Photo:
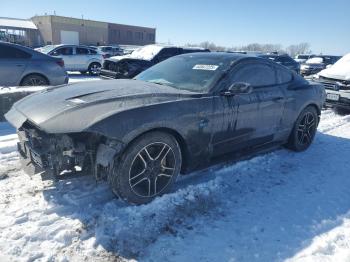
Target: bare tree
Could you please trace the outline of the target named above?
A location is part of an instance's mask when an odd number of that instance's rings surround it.
[[[286,48],[287,53],[291,56],[293,57],[298,54],[306,54],[311,53],[310,47],[309,43],[304,43],[306,42],[295,45],[291,45]]]
[[[298,54],[305,53],[311,53],[310,46],[308,43],[301,43],[293,45],[291,45],[284,49],[282,45],[278,44],[266,44],[252,43],[247,45],[239,46],[233,46],[229,48],[230,47],[219,46],[212,42],[206,41],[199,44],[191,44],[189,43],[185,45],[188,46],[197,46],[209,49],[212,51],[248,51],[265,52],[263,53],[272,52],[287,53],[293,57]]]

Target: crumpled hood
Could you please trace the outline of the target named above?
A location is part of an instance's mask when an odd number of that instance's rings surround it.
[[[115,62],[118,62],[124,59],[131,58],[132,58],[130,54],[127,55],[115,56],[114,56],[107,59],[105,59],[111,61]]]
[[[59,123],[62,125],[80,126],[74,121],[80,121],[86,125],[90,122],[96,122],[99,118],[126,110],[132,108],[181,99],[183,99],[194,94],[192,92],[179,90],[168,86],[161,85],[135,80],[124,79],[122,80],[115,80],[95,81],[78,83],[52,88],[30,95],[15,103],[11,110],[5,115],[6,119],[13,125],[18,128],[27,120],[47,131],[55,131],[53,130],[47,130],[48,122],[53,121],[57,118],[62,119],[62,115],[68,121],[72,121],[72,123]],[[82,111],[81,119],[76,119],[77,112]],[[69,117],[74,114],[75,119]]]
[[[336,64],[330,67],[323,70],[319,73],[320,76],[328,78],[343,80],[350,81],[350,63],[346,65],[344,64],[338,65]]]

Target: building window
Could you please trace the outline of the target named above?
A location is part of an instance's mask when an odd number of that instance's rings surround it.
[[[151,33],[148,33],[148,40],[151,41],[155,41],[155,35]]]
[[[113,38],[117,38],[120,39],[120,30],[118,30],[114,29],[113,31],[112,29],[112,34]]]
[[[127,31],[127,39],[132,39],[132,31]]]
[[[143,33],[141,32],[136,32],[135,35],[136,39],[139,40],[143,40]]]

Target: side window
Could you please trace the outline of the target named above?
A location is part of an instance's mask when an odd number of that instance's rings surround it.
[[[116,71],[125,76],[127,76],[129,73],[129,69],[128,62],[124,60],[125,61],[120,61],[117,65]]]
[[[32,55],[26,52],[16,48],[4,45],[0,45],[0,59],[28,59],[32,57]]]
[[[156,55],[157,62],[160,62],[165,60],[171,57],[175,56],[179,54],[179,49],[177,48],[164,48],[164,50],[163,48],[157,56]]]
[[[77,47],[76,50],[76,54],[79,55],[88,55],[89,54],[89,50],[85,48],[83,48]]]
[[[271,85],[275,85],[276,83],[275,71],[272,67],[266,64],[256,63],[247,63],[242,65],[238,65],[237,69],[232,72],[230,77],[231,83],[241,82],[248,83],[254,87],[266,86]]]
[[[282,84],[290,82],[293,78],[292,73],[288,70],[287,70],[283,68],[277,67],[275,68],[276,70],[277,80],[277,84]]]
[[[73,48],[71,47],[62,47],[64,48],[59,48],[55,50],[51,53],[51,55],[56,56],[63,55],[61,56],[68,55],[72,55],[73,53]]]
[[[140,70],[141,64],[140,66],[140,62],[136,60],[134,61],[130,60],[132,61],[128,61],[129,73],[130,74],[132,75],[134,73],[139,70]]]
[[[97,54],[97,51],[92,49],[89,49],[90,54]]]
[[[290,58],[283,56],[279,57],[276,59],[276,62],[287,63],[293,63],[293,62]]]

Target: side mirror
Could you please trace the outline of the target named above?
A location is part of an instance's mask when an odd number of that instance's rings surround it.
[[[326,66],[327,69],[332,67],[332,65],[330,64]]]
[[[59,55],[57,51],[52,52],[50,55],[53,56],[58,56]]]
[[[222,95],[227,96],[232,96],[240,94],[248,94],[252,92],[253,91],[253,87],[248,83],[242,82],[235,82],[237,83],[233,83],[227,90],[222,92]]]

